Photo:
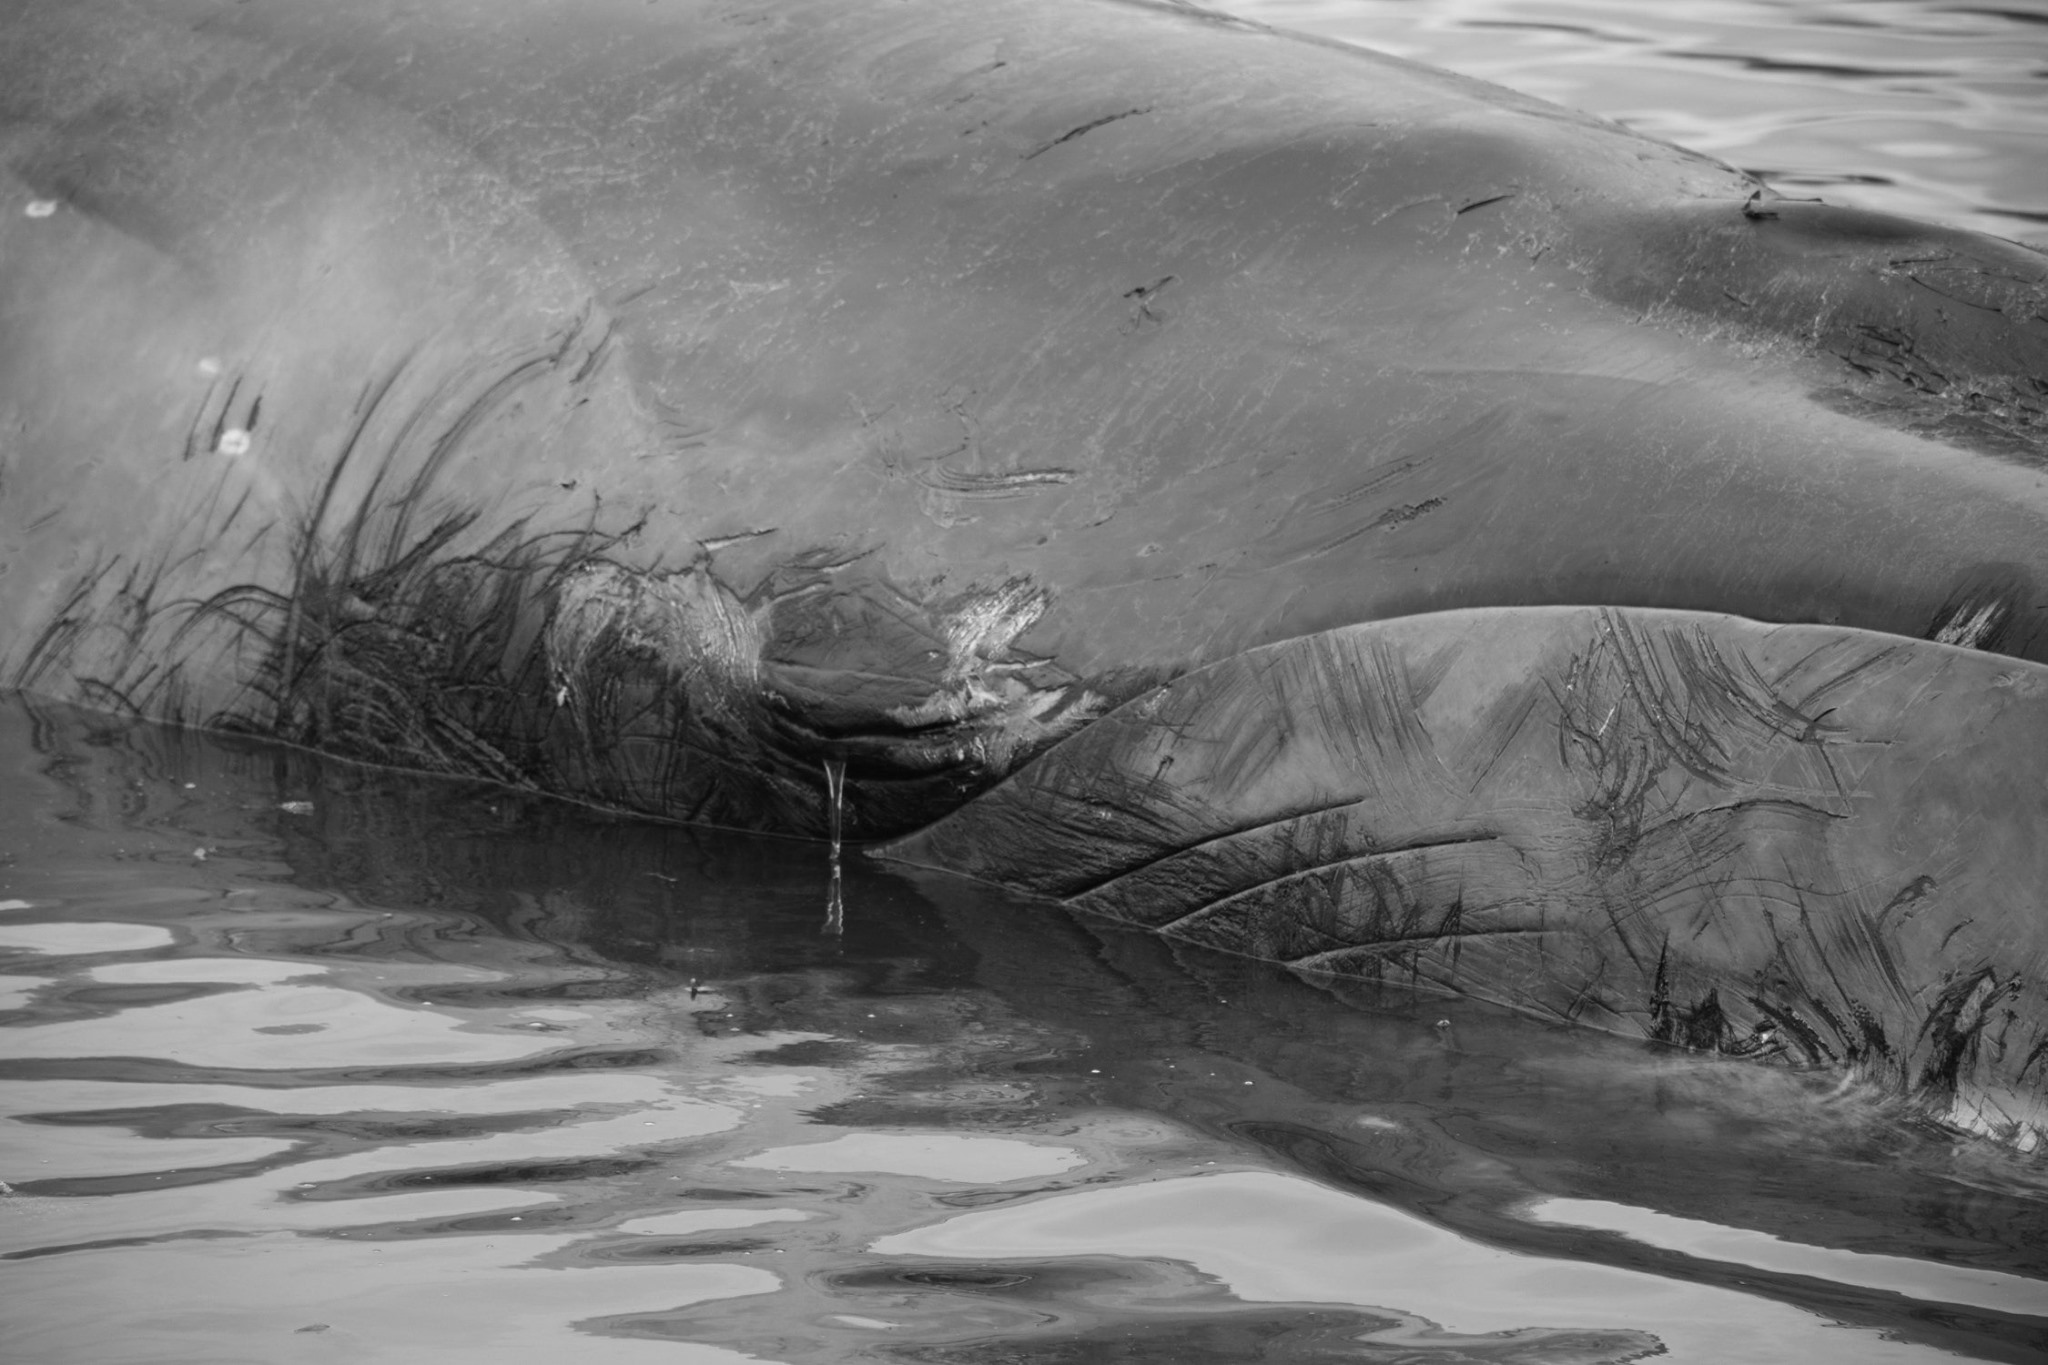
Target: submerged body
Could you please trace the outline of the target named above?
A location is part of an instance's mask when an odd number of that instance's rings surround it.
[[[2048,649],[2048,269],[2039,253],[1982,236],[1770,196],[1731,168],[1505,90],[1175,6],[1088,0],[761,3],[45,3],[0,5],[0,416],[8,436],[0,498],[0,679],[163,719],[252,728],[349,755],[494,778],[668,817],[815,833],[826,825],[824,766],[845,764],[848,833],[882,837],[927,824],[1195,671],[1398,616],[1565,603],[1703,611],[1921,638],[2016,656],[1968,684],[2031,699]],[[1960,784],[1953,823],[1974,851],[2040,827],[2039,792],[2000,805]],[[2002,974],[2039,958],[2039,906],[2015,874],[1971,914],[2005,925]],[[1980,967],[1915,949],[1890,1040]],[[1124,798],[1170,847],[1202,838],[1158,781]],[[956,865],[1026,883],[1025,855],[992,826]],[[2041,1060],[2020,1047],[1993,1077],[2014,1094],[2039,1088]],[[2038,988],[1995,976],[1995,1007],[2042,1018]],[[1028,856],[1092,859],[1087,826]],[[1286,728],[1299,703],[1283,696],[1238,723]],[[1899,819],[1906,787],[1872,797]]]
[[[2039,1072],[2048,1049],[2041,887],[2048,884],[2048,669],[1980,653],[1828,627],[1776,626],[1696,613],[1580,608],[1451,612],[1365,625],[1262,648],[1189,674],[1064,743],[987,795],[888,850],[897,857],[1023,887],[1083,911],[1320,974],[1489,999],[1549,1017],[1704,1050],[1853,1069],[1925,1101],[1951,1122],[2034,1146],[2048,1125]]]

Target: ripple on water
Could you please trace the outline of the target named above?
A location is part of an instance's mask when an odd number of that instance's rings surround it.
[[[876,1254],[961,1259],[1109,1255],[1188,1262],[1248,1302],[1351,1304],[1384,1310],[1396,1325],[1364,1339],[1417,1346],[1502,1333],[1540,1341],[1548,1331],[1586,1332],[1587,1324],[1601,1324],[1605,1352],[1659,1341],[1685,1359],[1776,1362],[1834,1350],[1840,1327],[1790,1308],[1759,1303],[1727,1290],[1683,1284],[1626,1270],[1568,1265],[1482,1247],[1413,1218],[1293,1177],[1261,1172],[1236,1172],[1073,1193],[1017,1207],[978,1211],[873,1242]],[[1868,1339],[1857,1348],[1868,1361],[1925,1359],[1919,1347]]]
[[[2012,1360],[2048,1341],[2048,1308],[2028,1314],[2048,1207],[2027,1168],[1842,1124],[1792,1077],[1676,1060],[1433,1000],[1419,1019],[1250,965],[1059,917],[969,885],[849,868],[839,934],[821,935],[824,877],[786,846],[646,826],[62,712],[29,713],[0,705],[0,764],[19,798],[0,808],[0,964],[17,987],[0,1035],[0,1259],[7,1262],[10,1358],[48,1362],[335,1361],[996,1362],[1460,1359],[1526,1365],[1641,1359],[1867,1361],[1939,1358],[1945,1349]],[[313,799],[318,819],[280,819],[283,800]]]
[[[804,1172],[863,1172],[899,1175],[951,1183],[998,1184],[1062,1174],[1087,1164],[1087,1158],[1074,1149],[1004,1138],[963,1136],[955,1134],[853,1133],[826,1141],[778,1148],[728,1161],[732,1167]]]

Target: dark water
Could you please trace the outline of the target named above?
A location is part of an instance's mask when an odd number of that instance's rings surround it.
[[[1422,1362],[1789,1361],[2048,1358],[2048,1164],[1920,1128],[1829,1081],[1544,1028],[1462,1003],[1358,995],[1055,913],[983,888],[848,860],[837,900],[823,849],[674,829],[0,698],[0,1360],[11,1362],[973,1362]],[[1263,0],[1241,11],[1399,50],[1594,109],[1777,176],[1781,187],[2041,240],[2048,213],[2048,14],[2033,4],[1526,4],[1507,0]]]
[[[1361,998],[1238,960],[1188,952],[971,885],[849,860],[835,916],[823,849],[671,828],[12,700],[0,707],[0,1106],[0,1247],[7,1361],[944,1361],[949,1362],[1622,1361],[1657,1349],[1694,1361],[2040,1360],[2048,1349],[2048,1166],[1913,1126],[1826,1080],[1669,1053],[1434,999]]]

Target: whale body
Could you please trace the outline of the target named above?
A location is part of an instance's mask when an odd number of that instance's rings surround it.
[[[2048,258],[1996,238],[1780,196],[1720,163],[1494,86],[1176,4],[1110,0],[349,0],[8,0],[0,32],[0,682],[133,715],[260,733],[352,757],[502,781],[669,819],[899,841],[889,851],[1313,970],[1385,973],[1684,1044],[1861,1068],[1981,1129],[2033,1141],[2047,1056],[2040,876],[2048,628]]]

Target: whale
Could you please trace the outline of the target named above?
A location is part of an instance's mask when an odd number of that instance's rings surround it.
[[[1386,976],[1681,1045],[1866,1073],[1963,1126],[2037,1144],[2048,1055],[2040,878],[2048,617],[2048,257],[1995,237],[1782,195],[1713,159],[1478,81],[1165,0],[347,0],[10,0],[0,7],[0,683],[67,702],[534,790],[667,820],[824,836],[1311,971]]]

